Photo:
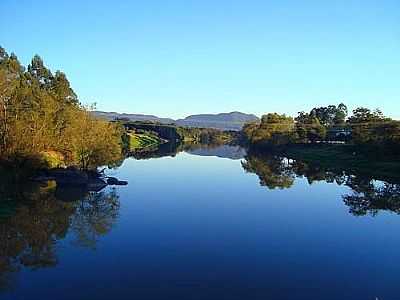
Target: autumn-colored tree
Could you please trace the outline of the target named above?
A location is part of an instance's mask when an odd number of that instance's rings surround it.
[[[119,159],[121,154],[121,131],[113,124],[94,118],[87,108],[80,105],[79,99],[71,87],[66,75],[58,70],[54,76],[39,56],[35,55],[26,72],[14,54],[8,55],[6,51],[0,47],[0,159],[6,159],[42,157],[47,153],[56,152],[65,158],[65,163],[69,165],[76,165],[82,168],[94,168],[98,166],[112,164],[115,159]]]
[[[71,121],[71,125],[66,129],[66,136],[71,146],[68,150],[71,152],[71,159],[70,163],[77,165],[82,169],[92,169],[102,165],[112,165],[113,163],[121,158],[121,137],[122,133],[118,130],[117,125],[93,117],[88,110],[83,109],[78,111],[77,110],[73,112],[74,116]]]

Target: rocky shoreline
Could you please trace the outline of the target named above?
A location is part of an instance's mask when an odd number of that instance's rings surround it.
[[[30,179],[34,181],[40,182],[55,181],[57,185],[64,186],[78,186],[85,187],[89,191],[99,191],[103,189],[107,186],[115,186],[126,185],[129,183],[126,181],[121,181],[114,177],[105,176],[102,172],[94,171],[83,171],[72,167],[67,168],[58,168],[40,171],[37,175]]]

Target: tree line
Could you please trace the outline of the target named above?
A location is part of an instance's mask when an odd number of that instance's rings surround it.
[[[365,145],[379,147],[384,147],[388,149],[400,149],[400,122],[392,119],[384,115],[379,109],[373,110],[364,107],[356,108],[350,117],[346,105],[342,103],[338,105],[331,105],[324,107],[313,108],[309,113],[305,112],[299,112],[295,118],[283,114],[271,113],[262,116],[261,121],[245,124],[242,130],[242,133],[247,142],[253,145],[279,145],[312,143],[328,141],[340,141],[355,145]]]
[[[129,119],[123,119],[119,118],[113,121],[117,122],[124,126],[127,131],[138,131],[142,130],[153,133],[159,137],[172,143],[192,143],[215,144],[221,144],[228,143],[237,138],[238,135],[236,131],[223,131],[218,129],[210,128],[187,127],[179,126],[172,124],[162,124],[157,122],[145,121],[129,121]]]
[[[47,157],[56,156],[67,166],[76,166],[82,169],[91,169],[101,165],[109,165],[121,158],[123,130],[116,125],[93,117],[88,108],[81,104],[65,74],[59,70],[53,74],[44,64],[43,60],[36,54],[27,68],[21,64],[15,54],[9,54],[0,46],[0,160],[4,162],[27,161],[46,161]]]

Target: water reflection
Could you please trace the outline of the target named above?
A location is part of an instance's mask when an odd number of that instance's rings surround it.
[[[29,183],[22,185],[10,185],[0,188],[1,196],[0,209],[3,213],[0,222],[0,290],[6,290],[13,287],[16,279],[16,273],[23,268],[34,269],[53,267],[58,264],[57,249],[58,241],[64,239],[68,233],[72,234],[74,244],[84,247],[95,248],[98,237],[108,233],[112,228],[118,218],[119,206],[119,200],[115,189],[96,193],[81,190],[81,194],[74,193],[68,198],[70,190],[57,187],[53,181],[43,185]],[[62,194],[65,200],[74,200],[72,201],[62,201],[56,196]]]
[[[353,190],[352,194],[347,195],[343,195],[344,203],[350,207],[350,213],[357,216],[369,215],[376,216],[380,210],[384,210],[399,214],[400,214],[400,184],[382,183],[371,182],[366,182],[354,184],[353,182],[349,185]]]
[[[144,159],[167,156],[174,156],[179,152],[184,151],[193,155],[202,156],[213,156],[222,158],[237,159],[242,159],[241,164],[242,168],[247,172],[257,174],[261,186],[265,186],[269,189],[287,189],[293,186],[297,178],[306,178],[309,184],[320,181],[331,183],[351,188],[352,193],[342,196],[344,202],[349,208],[349,212],[353,215],[358,216],[369,215],[376,216],[379,211],[388,211],[400,214],[400,185],[396,176],[382,178],[374,173],[376,170],[365,171],[358,173],[351,169],[337,166],[333,159],[331,165],[327,167],[323,167],[316,161],[307,163],[299,159],[290,159],[275,153],[262,153],[252,152],[246,153],[245,149],[234,145],[206,144],[164,144],[160,148],[153,152],[143,153],[137,153],[133,156],[138,159]]]
[[[286,189],[292,187],[295,182],[296,178],[306,178],[309,184],[319,181],[323,181],[329,183],[335,183],[338,185],[344,185],[352,189],[351,193],[342,196],[344,202],[349,208],[349,212],[356,216],[370,215],[375,216],[381,211],[389,211],[400,215],[400,184],[393,179],[391,183],[380,180],[381,179],[374,174],[372,169],[370,174],[366,173],[358,174],[349,169],[336,167],[332,161],[333,167],[321,167],[318,162],[312,163],[306,163],[299,160],[290,159],[274,154],[257,154],[251,153],[246,156],[242,163],[243,169],[247,172],[256,174],[259,178],[261,186],[265,186],[270,189]]]
[[[227,158],[236,160],[241,159],[246,155],[246,150],[239,146],[235,145],[219,144],[215,143],[211,144],[197,143],[166,143],[159,145],[159,147],[151,150],[141,151],[136,151],[129,153],[129,156],[139,160],[146,159],[165,157],[175,157],[178,153],[182,152],[186,152],[194,155],[203,156],[213,156],[223,158]]]
[[[112,251],[97,252],[93,265],[112,271],[112,275],[97,272],[98,268],[77,276],[81,280],[91,277],[93,284],[105,279],[120,289],[130,290],[132,282],[127,279],[141,280],[135,287],[145,286],[158,287],[172,278],[209,278],[209,272],[200,270],[204,266],[211,269],[225,258],[227,268],[222,267],[219,276],[231,284],[229,274],[241,264],[240,274],[249,274],[255,270],[255,278],[267,278],[273,285],[276,272],[267,273],[274,268],[280,271],[286,268],[288,285],[292,274],[303,274],[312,281],[314,273],[307,274],[309,263],[313,263],[318,274],[332,267],[330,257],[344,248],[325,247],[325,241],[336,242],[336,238],[329,240],[329,236],[344,238],[343,245],[348,246],[358,228],[379,236],[385,229],[384,225],[372,231],[384,218],[376,218],[366,227],[361,227],[352,216],[330,220],[321,231],[311,231],[315,210],[309,211],[316,206],[319,210],[325,203],[297,201],[296,213],[287,210],[285,205],[276,210],[265,204],[265,190],[259,194],[256,183],[240,169],[258,176],[260,185],[272,190],[289,189],[301,178],[312,184],[320,181],[348,187],[347,191],[337,202],[343,201],[353,216],[376,215],[384,211],[400,214],[400,183],[395,179],[381,178],[373,173],[358,173],[346,168],[336,166],[334,160],[331,166],[323,167],[317,162],[306,162],[276,154],[245,153],[243,149],[232,146],[182,145],[170,148],[166,144],[164,150],[137,157],[141,159],[166,155],[173,156],[180,151],[185,151],[193,155],[222,157],[243,160],[234,162],[207,158],[210,168],[216,168],[219,172],[196,172],[200,159],[186,154],[177,158],[178,169],[173,170],[173,161],[134,162],[124,165],[136,180],[134,187],[126,192],[135,196],[137,201],[131,201],[131,211],[124,210],[125,221],[121,218],[120,225],[124,232],[133,233],[134,239],[124,239],[115,231],[107,241],[103,240],[103,246],[121,242],[124,246],[114,247]],[[22,186],[3,180],[0,189],[0,291],[15,289],[21,269],[31,270],[56,267],[60,262],[60,244],[61,240],[70,241],[79,254],[82,248],[92,250],[99,246],[99,239],[111,232],[120,218],[120,201],[116,189],[107,189],[100,192],[89,192],[81,188],[56,186],[53,181],[43,185],[27,183]],[[363,246],[372,254],[375,248],[365,243],[362,236],[348,253],[353,253]],[[300,264],[288,264],[298,249]],[[342,254],[342,258],[356,266],[357,260]],[[342,206],[338,204],[333,212],[343,217]],[[334,278],[341,278],[343,273],[339,263]],[[298,196],[307,197],[316,191],[304,189],[304,193]],[[176,201],[182,193],[188,201]],[[247,198],[255,196],[251,204],[247,207]],[[321,224],[321,217],[315,217],[315,224]],[[73,251],[72,261],[80,262]],[[117,253],[122,256],[120,262],[114,259]],[[296,240],[290,238],[295,232],[300,238]],[[165,181],[165,174],[171,175],[172,180]],[[245,286],[244,279],[240,279],[238,286]],[[311,242],[314,247],[313,253],[308,252]],[[159,182],[162,188],[154,188],[155,182]],[[110,268],[109,261],[113,261],[114,268]],[[133,277],[134,270],[141,276]],[[179,178],[183,171],[185,179]],[[270,248],[269,241],[276,246]],[[284,200],[291,204],[291,198]],[[327,206],[330,214],[332,206]],[[115,248],[124,250],[119,253]],[[368,266],[375,267],[370,261]],[[253,264],[261,269],[252,268]],[[211,283],[205,280],[204,285]],[[195,194],[204,191],[202,195]]]
[[[168,156],[174,157],[177,153],[184,151],[193,155],[202,156],[213,156],[223,158],[236,159],[240,159],[244,158],[241,163],[242,168],[247,172],[257,174],[261,186],[265,186],[269,189],[287,189],[293,186],[297,178],[306,178],[309,184],[320,181],[331,183],[351,188],[352,193],[342,196],[344,202],[349,208],[349,212],[353,215],[357,216],[370,215],[375,216],[381,211],[388,211],[400,214],[400,185],[396,176],[381,178],[375,174],[373,169],[369,172],[357,173],[353,170],[342,167],[338,167],[333,159],[331,166],[323,167],[316,161],[311,163],[307,163],[297,159],[290,159],[275,153],[263,154],[252,152],[246,153],[245,149],[234,145],[206,144],[164,144],[159,148],[151,152],[135,153],[131,154],[137,159],[145,159]]]
[[[79,201],[75,203],[75,210],[72,216],[71,227],[76,235],[75,244],[84,247],[95,249],[98,238],[110,232],[118,218],[120,205],[118,196],[115,189],[110,190],[112,191],[106,192],[90,193],[85,197],[83,201]]]
[[[245,157],[246,153],[245,149],[239,146],[231,145],[207,144],[192,144],[187,146],[183,148],[185,152],[189,153],[193,155],[204,156],[212,156],[222,158],[226,158],[230,159],[235,160],[241,159]]]
[[[146,149],[145,151],[133,151],[128,154],[129,157],[132,157],[138,160],[156,158],[164,157],[169,156],[174,157],[178,153],[182,151],[182,144],[176,143],[164,143],[155,148],[150,150]]]
[[[256,156],[251,156],[249,154],[241,164],[245,171],[250,173],[254,173],[258,175],[260,181],[260,185],[268,187],[270,189],[281,188],[279,189],[290,188],[294,184],[295,178],[295,174],[293,166],[293,162],[287,159],[274,156],[266,156],[262,157]]]

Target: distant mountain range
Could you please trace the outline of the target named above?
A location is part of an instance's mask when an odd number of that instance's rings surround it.
[[[214,114],[205,114],[191,115],[183,119],[176,120],[169,118],[160,118],[154,115],[132,114],[112,112],[94,111],[93,113],[98,117],[109,120],[122,119],[133,121],[145,121],[158,122],[164,124],[173,124],[184,127],[192,127],[211,128],[223,130],[233,130],[237,131],[241,129],[245,123],[259,120],[259,118],[252,114],[247,114],[239,112],[235,112]]]
[[[119,113],[115,112],[93,111],[93,112],[95,116],[109,120],[109,121],[117,119],[126,119],[132,121],[146,121],[157,122],[165,124],[168,124],[175,123],[175,120],[167,118],[160,118],[156,116],[153,115],[137,114]]]

